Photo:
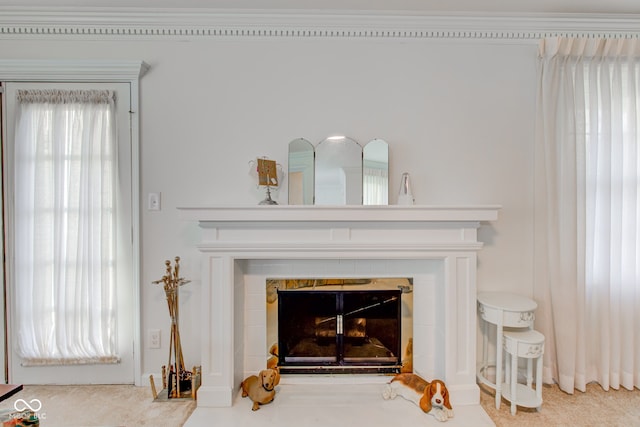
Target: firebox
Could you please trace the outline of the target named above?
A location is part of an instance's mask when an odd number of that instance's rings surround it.
[[[304,288],[292,290],[278,290],[278,330],[279,364],[282,373],[353,373],[357,371],[363,373],[392,373],[399,372],[401,365],[401,290],[316,290]]]

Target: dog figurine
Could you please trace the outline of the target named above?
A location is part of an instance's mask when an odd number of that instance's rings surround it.
[[[252,410],[255,411],[260,409],[260,405],[268,404],[274,400],[275,396],[275,391],[276,371],[272,369],[261,370],[258,376],[252,375],[246,378],[241,384],[243,398],[248,396],[253,402]]]
[[[384,400],[393,399],[398,395],[414,403],[422,409],[425,413],[430,414],[439,421],[446,421],[454,416],[453,410],[449,400],[449,394],[444,382],[440,380],[426,381],[416,374],[408,373],[402,373],[397,375],[388,383],[383,391],[383,396]]]
[[[405,355],[404,359],[402,360],[402,364],[400,372],[403,373],[413,373],[413,338],[409,338],[406,348]]]
[[[278,364],[279,359],[278,358],[278,345],[274,343],[270,348],[269,351],[270,356],[267,361],[266,368],[268,369],[272,369],[276,371],[276,378],[274,383],[274,387],[278,385],[280,381],[280,370]]]

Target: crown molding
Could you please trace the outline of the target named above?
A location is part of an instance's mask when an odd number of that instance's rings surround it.
[[[380,13],[310,12],[236,11],[232,10],[140,9],[87,8],[79,11],[65,8],[32,8],[0,7],[0,39],[58,38],[67,39],[151,39],[164,38],[193,39],[231,37],[306,38],[355,38],[456,39],[537,40],[543,37],[560,36],[640,37],[640,15],[546,14],[511,15],[499,14],[482,14],[464,15]]]

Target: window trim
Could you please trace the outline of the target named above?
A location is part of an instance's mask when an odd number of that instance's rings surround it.
[[[141,318],[140,271],[140,201],[139,116],[139,79],[149,70],[149,65],[142,61],[123,60],[119,61],[93,60],[12,60],[0,60],[0,81],[23,82],[125,82],[130,84],[130,91],[131,109],[130,113],[131,135],[131,167],[132,227],[131,234],[134,257],[132,262],[133,300],[134,309],[133,316],[134,382],[136,386],[142,386],[141,369],[141,335],[140,330]],[[6,377],[6,347],[0,354],[0,361],[4,367]],[[4,276],[4,266],[0,266],[0,273]],[[4,219],[0,217],[0,222],[4,229]],[[3,330],[3,339],[5,334]]]

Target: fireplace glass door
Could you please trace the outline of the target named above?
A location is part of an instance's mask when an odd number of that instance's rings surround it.
[[[335,372],[349,373],[356,370],[370,372],[397,372],[400,366],[401,305],[400,290],[329,291],[297,290],[278,290],[278,327],[279,365],[284,373]]]

